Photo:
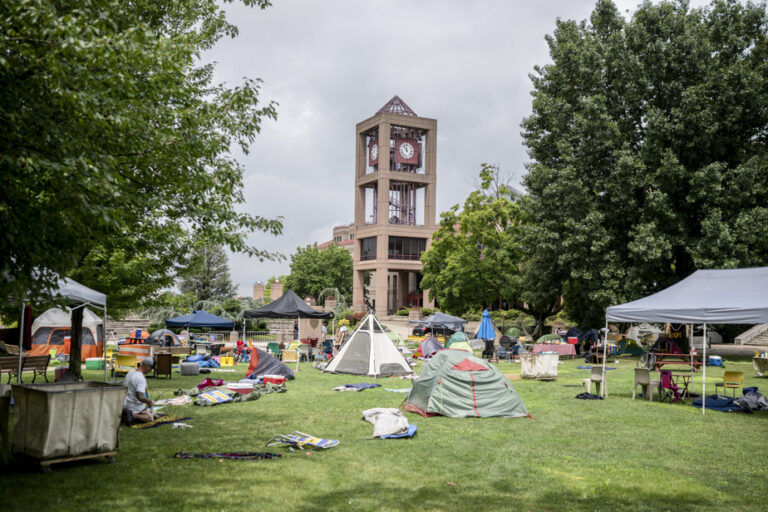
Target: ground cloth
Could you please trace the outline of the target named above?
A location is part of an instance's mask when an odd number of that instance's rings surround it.
[[[740,397],[735,399],[726,396],[718,395],[711,395],[706,398],[706,408],[722,412],[751,412],[755,410],[768,410],[768,401],[761,393],[750,391],[745,393]],[[692,401],[693,407],[701,408],[702,404],[702,399]]]
[[[408,438],[412,438],[415,434],[417,430],[417,426],[413,424],[409,424],[408,429],[406,432],[398,434],[386,435],[381,436],[381,439],[389,439]]]
[[[142,429],[153,428],[162,425],[176,422],[186,420],[192,419],[191,417],[181,416],[162,416],[156,419],[151,422],[143,423],[137,423],[130,426],[130,428],[138,429]]]
[[[363,411],[363,415],[362,419],[374,424],[373,437],[382,437],[388,435],[402,434],[408,431],[409,425],[408,421],[399,409],[393,408],[374,408]]]
[[[601,400],[604,398],[603,397],[589,393],[581,393],[574,397],[578,399],[591,400]]]
[[[579,366],[576,368],[581,369],[592,369],[592,366]],[[615,367],[607,367],[604,369],[609,370],[614,370],[617,368]]]
[[[357,392],[366,389],[376,388],[381,386],[380,384],[360,383],[355,383],[353,384],[347,384],[333,388],[334,391],[350,391]]]
[[[210,459],[208,458],[219,459],[248,460],[271,459],[281,457],[283,456],[280,454],[265,452],[237,452],[215,453],[177,452],[174,456],[174,458],[185,459]]]

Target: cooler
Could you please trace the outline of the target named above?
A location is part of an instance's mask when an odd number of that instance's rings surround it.
[[[269,383],[276,384],[281,384],[285,382],[286,381],[286,377],[279,375],[264,375],[263,378],[263,383],[265,384]]]
[[[86,358],[86,370],[104,370],[104,358]]]

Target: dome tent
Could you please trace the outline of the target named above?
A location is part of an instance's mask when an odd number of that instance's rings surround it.
[[[426,417],[436,415],[441,415],[458,418],[469,417],[519,417],[530,416],[520,397],[508,379],[497,369],[488,362],[462,351],[448,349],[437,352],[427,364],[418,379],[414,382],[404,406],[405,411],[418,413]]]
[[[360,323],[325,369],[325,373],[337,373],[378,377],[401,375],[407,375],[412,372],[411,367],[384,330],[374,314],[368,314]]]

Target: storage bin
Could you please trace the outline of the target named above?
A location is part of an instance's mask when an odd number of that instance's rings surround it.
[[[103,370],[105,362],[103,358],[86,358],[86,370]]]
[[[118,432],[123,402],[128,388],[98,382],[86,382],[14,385],[12,390],[15,406],[13,453],[42,461],[116,451],[118,444]]]

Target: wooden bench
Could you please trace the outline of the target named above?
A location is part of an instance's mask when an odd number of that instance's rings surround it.
[[[38,375],[42,375],[47,383],[47,372],[50,359],[50,354],[42,356],[23,356],[22,361],[22,372],[33,371],[33,384]],[[0,374],[4,373],[8,373],[8,383],[11,383],[12,378],[18,374],[18,357],[0,357]]]

